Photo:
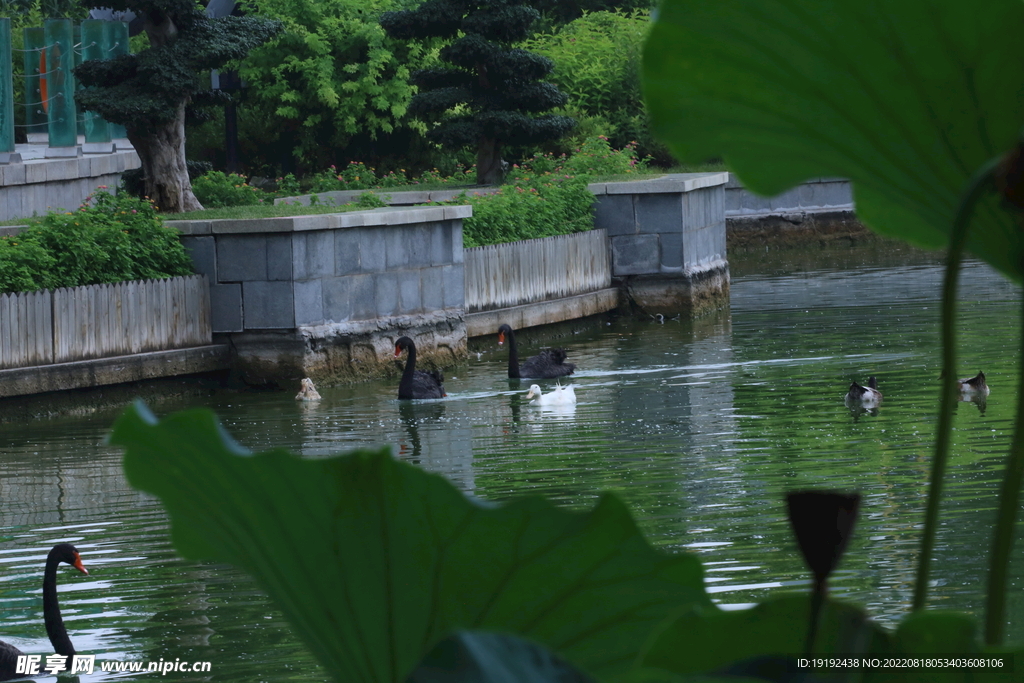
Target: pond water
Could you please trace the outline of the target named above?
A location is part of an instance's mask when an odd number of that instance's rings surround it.
[[[580,369],[574,379],[579,404],[561,412],[538,410],[522,399],[527,386],[505,380],[506,352],[491,339],[475,340],[470,362],[447,371],[448,400],[399,405],[395,380],[324,390],[319,404],[298,404],[291,393],[222,393],[186,402],[213,407],[236,439],[255,451],[278,445],[314,458],[363,445],[393,444],[397,456],[449,477],[462,490],[495,502],[538,493],[571,507],[589,507],[601,491],[613,490],[628,503],[651,542],[667,551],[698,553],[706,569],[708,590],[722,605],[746,606],[782,589],[806,590],[808,580],[783,514],[783,492],[804,487],[858,489],[864,496],[855,539],[831,584],[834,594],[863,603],[882,622],[891,625],[908,611],[918,550],[939,385],[938,296],[941,268],[936,257],[888,245],[827,252],[733,256],[731,309],[693,322],[622,316],[562,329],[568,335],[547,342],[567,347]],[[248,577],[227,566],[183,562],[170,549],[164,512],[156,501],[129,488],[120,470],[120,453],[103,443],[112,415],[0,425],[0,637],[31,653],[51,652],[41,620],[41,564],[49,547],[60,540],[75,543],[91,573],[87,578],[64,566],[58,579],[62,607],[75,648],[102,661],[211,661],[209,674],[170,673],[168,680],[279,681],[328,680]],[[986,404],[959,404],[929,604],[981,614],[986,561],[1001,469],[1012,431],[1019,290],[980,263],[965,266],[959,322],[961,377],[984,369],[993,391]],[[1020,523],[1012,571],[1010,639],[1024,641],[1024,522]],[[873,374],[886,398],[877,413],[852,414],[842,403],[851,379],[864,383]],[[152,678],[95,672],[81,681]],[[167,401],[154,408],[159,415],[185,407],[183,401]],[[524,334],[521,352],[534,352],[541,344]]]

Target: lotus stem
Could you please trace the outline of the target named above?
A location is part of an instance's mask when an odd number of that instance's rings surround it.
[[[956,296],[959,272],[973,209],[985,192],[990,189],[994,171],[1001,159],[997,157],[988,162],[973,175],[960,202],[951,231],[943,287],[943,298],[941,316],[942,360],[942,384],[940,394],[940,409],[925,516],[925,521],[912,606],[913,611],[921,610],[926,604],[930,569],[938,521],[938,513],[942,492],[951,436],[953,411],[956,403],[955,363],[956,359],[955,330]]]
[[[1024,349],[1022,349],[1022,357],[1019,362],[1018,400],[1013,441],[1007,459],[1000,495],[998,511],[991,553],[986,608],[985,641],[987,645],[1001,645],[1005,633],[1006,590],[1010,557],[1013,544],[1017,511],[1024,472]],[[1022,307],[1022,340],[1024,340],[1024,307]]]

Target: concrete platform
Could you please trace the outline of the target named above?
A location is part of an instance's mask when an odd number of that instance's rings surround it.
[[[30,367],[0,370],[0,398],[125,383],[226,369],[231,366],[229,346],[221,344],[198,347]]]
[[[466,314],[465,319],[467,337],[476,337],[495,334],[502,324],[509,324],[516,330],[537,326],[577,319],[613,310],[619,306],[619,288],[612,287],[591,292],[554,300],[530,303],[512,307]]]

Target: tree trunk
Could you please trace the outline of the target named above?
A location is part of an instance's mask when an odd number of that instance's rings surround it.
[[[128,128],[128,136],[140,158],[145,179],[145,194],[153,201],[160,211],[169,212],[201,211],[203,207],[193,194],[185,160],[185,134],[184,129],[185,107],[184,101],[179,107],[173,120],[148,130],[144,133]]]
[[[501,145],[499,141],[491,138],[482,138],[478,146],[477,155],[477,184],[482,185],[500,185],[504,177],[504,172],[502,168]]]

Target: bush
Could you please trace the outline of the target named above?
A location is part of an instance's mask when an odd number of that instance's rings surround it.
[[[115,196],[104,191],[91,196],[76,212],[49,213],[41,222],[33,225],[17,236],[0,240],[0,293],[147,279],[158,279],[193,273],[191,262],[179,240],[177,231],[164,226],[153,205],[124,193]]]
[[[626,13],[601,11],[588,13],[551,33],[539,35],[527,41],[523,47],[552,59],[557,67],[548,78],[570,97],[563,111],[577,119],[579,125],[575,139],[580,140],[584,136],[607,135],[614,146],[620,147],[637,140],[639,155],[652,157],[661,165],[671,165],[672,159],[665,145],[654,139],[650,131],[646,109],[640,88],[639,71],[643,44],[650,26],[649,12],[638,10]]]
[[[0,237],[0,293],[17,292],[27,292],[51,288],[55,259],[49,252],[33,241],[25,241],[21,234],[13,237]]]
[[[526,171],[517,169],[511,184],[501,187],[496,194],[468,197],[464,195],[454,203],[469,204],[473,207],[473,215],[463,220],[463,242],[466,247],[472,247],[586,231],[592,228],[592,207],[594,198],[588,189],[585,178],[561,174],[529,175]]]
[[[260,205],[268,195],[262,191],[248,184],[245,177],[237,174],[228,174],[218,171],[211,171],[193,180],[192,186],[193,192],[204,208],[216,208],[233,206]]]

